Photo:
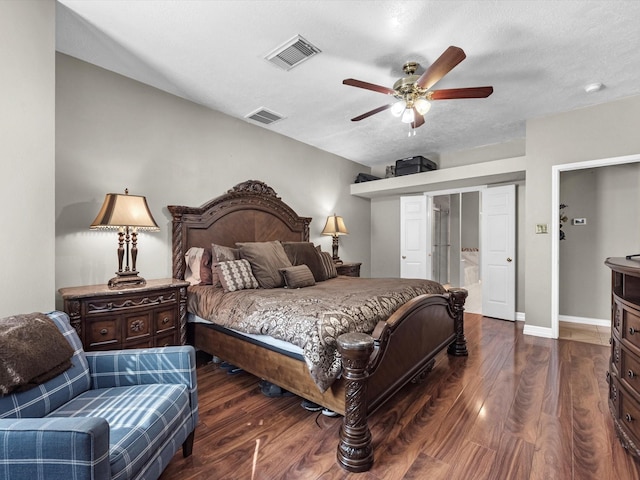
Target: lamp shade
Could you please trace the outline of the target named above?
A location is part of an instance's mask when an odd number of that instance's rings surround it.
[[[333,216],[329,216],[327,219],[326,225],[321,233],[325,235],[331,235],[335,236],[340,235],[344,235],[348,234],[348,230],[347,230],[342,217],[334,214]]]
[[[133,227],[139,230],[159,231],[159,228],[150,212],[145,196],[129,195],[127,190],[124,194],[107,193],[104,202],[96,218],[90,226],[91,229],[115,228],[126,227]]]

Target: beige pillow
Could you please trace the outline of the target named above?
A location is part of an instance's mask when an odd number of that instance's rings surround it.
[[[259,285],[252,273],[250,263],[246,260],[234,260],[232,261],[221,262],[214,265],[214,269],[218,277],[225,292],[231,292],[246,289],[256,289]]]
[[[198,247],[190,247],[185,254],[185,261],[186,265],[184,279],[192,285],[199,285],[201,281],[200,273],[202,257],[204,252],[204,248]]]
[[[237,248],[233,248],[215,244],[212,244],[212,264],[223,262],[236,260],[240,259],[239,251]],[[212,284],[217,287],[222,286],[216,270],[212,268]]]
[[[301,288],[315,285],[315,280],[312,272],[306,264],[293,266],[280,269],[280,271],[284,278],[286,288]]]
[[[276,288],[284,286],[284,280],[279,270],[282,268],[291,267],[292,265],[283,248],[279,241],[273,241],[269,242],[255,242],[237,243],[240,253],[240,257],[247,260],[250,263],[253,274],[262,288]]]

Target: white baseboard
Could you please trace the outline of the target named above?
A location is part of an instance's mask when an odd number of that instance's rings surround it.
[[[516,321],[525,321],[525,313],[523,312],[517,312],[516,311],[515,316]]]
[[[547,338],[554,338],[552,330],[550,327],[543,327],[524,324],[523,334],[528,335]]]
[[[559,315],[558,318],[560,322],[573,323],[581,324],[598,326],[609,327],[611,326],[611,321],[607,319],[600,319],[584,317],[569,316],[563,315]]]

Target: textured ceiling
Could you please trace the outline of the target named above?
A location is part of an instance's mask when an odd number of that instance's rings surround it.
[[[640,0],[568,1],[442,1],[257,1],[168,1],[60,0],[57,7],[57,50],[240,119],[262,106],[286,117],[265,128],[368,166],[391,164],[396,159],[414,155],[431,155],[525,138],[525,120],[640,94]],[[421,72],[450,45],[461,47],[468,57],[439,82],[434,89],[492,85],[495,93],[487,99],[464,99],[433,102],[425,124],[409,137],[409,127],[386,111],[358,122],[350,122],[350,118],[390,102],[384,94],[342,85],[344,78],[354,78],[389,87],[403,75],[402,64],[410,60],[419,61]],[[319,48],[322,52],[287,72],[275,66],[263,57],[298,33]],[[585,84],[602,82],[606,87],[597,93],[585,93]]]

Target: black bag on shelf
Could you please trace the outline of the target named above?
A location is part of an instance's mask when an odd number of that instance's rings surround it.
[[[355,183],[360,183],[379,179],[381,178],[370,174],[363,173],[359,173],[355,179]]]
[[[399,176],[435,170],[437,169],[436,163],[422,156],[413,156],[396,161],[395,176]]]

